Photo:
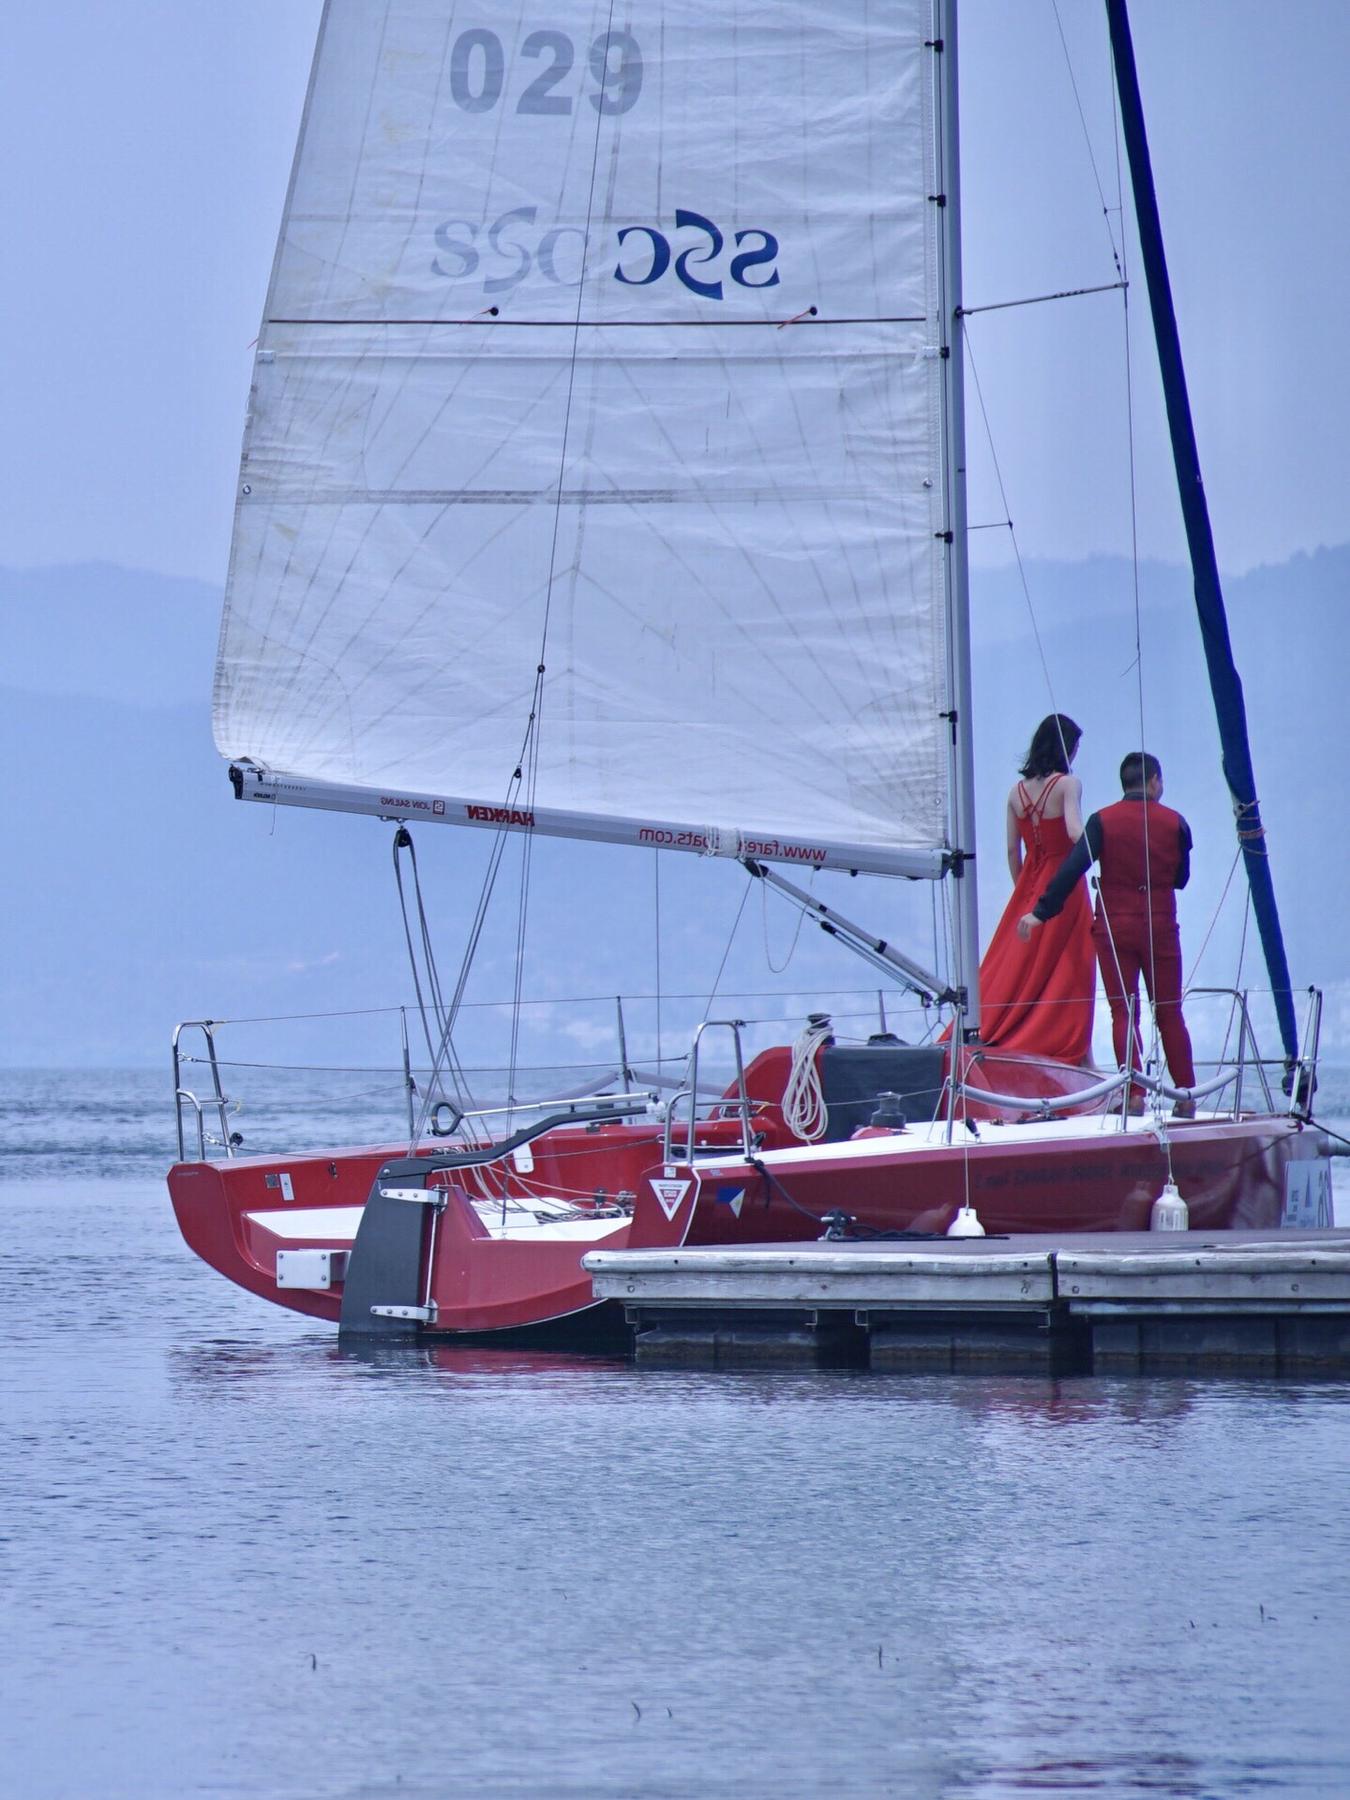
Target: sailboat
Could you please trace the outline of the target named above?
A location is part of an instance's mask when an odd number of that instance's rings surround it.
[[[1329,1221],[1326,1143],[1309,1119],[1320,1001],[1310,994],[1301,1047],[1264,858],[1251,859],[1284,1044],[1284,1092],[1249,1051],[1186,1094],[1145,1073],[1154,1112],[1131,1114],[1126,1074],[988,1053],[980,1046],[954,0],[724,0],[629,7],[560,0],[545,23],[441,0],[327,0],[265,312],[244,444],[215,694],[215,735],[240,802],[333,810],[389,822],[405,851],[413,828],[446,826],[735,859],[888,981],[925,996],[952,1023],[948,1042],[839,1044],[819,1019],[796,1041],[747,1056],[736,1019],[701,1027],[680,1093],[632,1083],[501,1118],[474,1113],[449,1090],[455,1005],[434,1005],[435,1069],[407,1142],[288,1155],[243,1155],[231,1140],[209,1024],[210,1094],[188,1090],[175,1050],[180,1154],[168,1183],[186,1242],[221,1273],[264,1298],[364,1335],[503,1333],[596,1321],[583,1255],[600,1248],[797,1240],[861,1232],[1145,1230],[1159,1216],[1209,1230]],[[1248,839],[1260,822],[1194,457],[1123,3],[1107,0],[1117,79],[1230,782]],[[795,879],[835,870],[939,884],[952,895],[952,971],[933,970]],[[735,1077],[706,1092],[716,1042]],[[1194,1120],[1166,1117],[1174,1099],[1199,1104]]]

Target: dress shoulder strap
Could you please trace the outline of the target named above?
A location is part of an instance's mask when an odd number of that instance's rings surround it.
[[[1047,781],[1034,805],[1028,805],[1028,814],[1035,822],[1039,822],[1044,816],[1047,799],[1055,786],[1062,778],[1061,773],[1054,773]]]

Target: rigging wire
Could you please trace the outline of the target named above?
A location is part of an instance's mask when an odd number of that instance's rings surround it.
[[[1244,909],[1235,984],[1240,988],[1242,983],[1242,978],[1250,924],[1254,908],[1253,898],[1249,888]]]
[[[516,781],[525,769],[526,806],[532,812],[536,803],[539,769],[541,725],[546,690],[545,680],[558,551],[577,376],[579,346],[586,282],[578,281],[568,360],[566,392],[558,451],[558,463],[544,599],[525,746],[512,779]],[[511,1057],[515,1067],[519,1035],[519,1001],[521,996],[534,834],[528,831],[523,834],[521,880],[517,914],[515,1012],[513,1016]],[[597,104],[582,242],[590,243],[604,109]],[[610,0],[605,35],[596,41],[608,42],[613,29],[614,0]]]
[[[1218,900],[1215,906],[1199,950],[1192,961],[1191,976],[1187,984],[1187,993],[1194,986],[1196,977],[1222,913],[1236,873],[1242,859],[1242,849],[1240,845],[1236,851]],[[1247,913],[1244,913],[1242,941],[1245,950]],[[1240,952],[1238,973],[1240,978],[1242,956]]]
[[[448,1021],[421,887],[414,842],[406,826],[397,826],[392,845],[393,863],[417,1009],[433,1070],[424,1097],[424,1113],[429,1113],[443,1063],[447,1068],[458,1108],[465,1111],[472,1101],[449,1046]],[[401,851],[407,850],[414,888],[414,900],[427,990],[425,995],[402,870]],[[434,1038],[428,1007],[436,1026]]]
[[[994,307],[963,308],[961,318],[963,350],[973,384],[1004,517],[1001,524],[991,523],[981,529],[1007,529],[1022,593],[1051,711],[1060,712],[1019,539],[1012,520],[1005,479],[996,446],[972,341],[966,320],[973,313],[999,309]],[[1127,289],[1125,272],[1110,223],[1110,212],[1101,185],[1075,77],[1056,6],[1056,19],[1092,170],[1106,221],[1113,262],[1120,278],[1117,282],[1099,287],[1078,289],[1044,298],[1070,298],[1092,293]]]
[[[661,898],[660,883],[661,867],[659,850],[653,850],[654,898],[654,932],[656,1037],[656,1062],[659,1069],[662,1064],[662,981],[661,958]]]
[[[763,947],[765,961],[771,972],[777,975],[785,973],[794,959],[806,915],[805,907],[799,908],[797,920],[792,939],[782,965],[775,965],[769,945],[769,934],[767,910],[768,882],[760,882]],[[813,867],[809,879],[809,892],[814,892],[816,871]]]
[[[1147,733],[1143,670],[1143,641],[1139,543],[1137,442],[1133,372],[1133,347],[1126,252],[1122,236],[1116,263],[1126,281],[1121,294],[1121,347],[1124,369],[1132,605],[1134,628],[1134,668],[1139,751],[1145,752]],[[1150,999],[1156,994],[1156,954],[1153,925],[1153,882],[1147,812],[1149,801],[1144,797],[1145,827],[1143,835],[1145,896],[1149,921],[1147,934],[1148,984]],[[1121,130],[1116,89],[1111,85],[1117,208],[1123,213],[1123,175],[1121,161]],[[1157,1065],[1161,1053],[1157,1007],[1153,1004],[1148,1060]]]
[[[1131,666],[1134,670],[1140,747],[1145,743],[1145,708],[1142,673],[1142,623],[1138,529],[1138,490],[1132,342],[1129,307],[1129,275],[1122,230],[1119,240],[1112,219],[1123,219],[1123,184],[1117,95],[1111,84],[1116,196],[1114,207],[1108,202],[1089,131],[1080,89],[1057,0],[1052,0],[1052,9],[1089,164],[1100,202],[1102,218],[1118,280],[1111,287],[1121,292],[1122,339],[1125,374],[1126,424],[1134,649]],[[1059,710],[1021,549],[1014,526],[970,334],[962,314],[963,345],[973,382],[1030,626],[1052,710]],[[1150,1045],[1150,1060],[1156,1057],[1158,1046],[1156,1013]],[[1150,932],[1150,992],[1155,970]],[[1146,882],[1151,894],[1151,880],[1147,871],[1148,846],[1145,842]]]
[[[1251,923],[1251,913],[1253,906],[1251,887],[1247,887],[1247,904],[1242,907],[1242,935],[1238,941],[1237,973],[1233,978],[1233,985],[1238,995],[1242,994],[1242,969],[1247,957],[1247,928]],[[1233,1041],[1233,1022],[1247,1013],[1236,997],[1228,1013],[1228,1026],[1222,1046],[1222,1056],[1228,1063],[1229,1047]],[[1238,1023],[1238,1063],[1241,1059],[1246,1047],[1246,1032]],[[1228,878],[1230,883],[1237,867],[1237,861],[1229,871]],[[1242,856],[1242,850],[1238,849],[1238,861]],[[1224,886],[1224,893],[1228,893],[1228,886]]]
[[[934,951],[933,958],[934,967],[950,982],[953,958],[953,918],[954,900],[950,891],[951,883],[931,884],[930,902],[933,914]],[[931,1016],[925,1041],[930,1042],[941,1021],[942,1013],[940,1005]]]
[[[1133,372],[1133,354],[1126,245],[1123,230],[1118,243],[1111,221],[1113,214],[1123,220],[1123,177],[1121,163],[1121,133],[1118,92],[1111,82],[1116,191],[1114,210],[1107,203],[1086,123],[1056,0],[1051,0],[1093,172],[1122,289],[1122,334],[1127,420],[1132,585],[1135,638],[1133,666],[1135,674],[1140,749],[1146,744],[1146,714],[1144,698],[1142,623],[1138,527],[1137,450]],[[1206,952],[1226,902],[1241,854],[1240,847],[1215,907],[1186,989],[1188,993],[1194,984],[1194,974]],[[1145,832],[1145,884],[1151,900],[1152,881],[1149,840]],[[1159,1053],[1157,1012],[1154,1008],[1150,1055],[1156,1063]],[[1151,929],[1148,937],[1149,978],[1156,973],[1156,953]],[[1245,950],[1248,908],[1244,913],[1243,940]]]
[[[946,946],[940,942],[940,909],[937,883],[930,883],[931,966],[949,980],[951,971],[946,960]],[[925,1030],[922,1042],[931,1042],[941,1018],[941,1007],[930,1010],[929,996],[920,996],[924,1012]]]
[[[713,1002],[718,992],[720,984],[748,899],[751,889],[755,884],[753,879],[747,874],[737,911],[727,938],[715,978],[707,997],[704,1013],[705,1024],[710,1015]]]
[[[409,1148],[413,1150],[426,1128],[434,1102],[441,1065],[446,1061],[457,1067],[452,1037],[467,984],[486,922],[508,836],[505,831],[498,831],[494,837],[451,1000],[444,1008],[439,1042],[432,1055],[432,1067]],[[399,831],[412,843],[406,826],[400,826]],[[426,942],[430,942],[429,927],[426,932]]]
[[[961,322],[964,355],[973,383],[1004,516],[1002,523],[983,528],[1007,529],[1051,710],[1059,711],[1021,548],[1013,524],[1002,467],[999,460],[970,334],[965,322],[972,313],[999,309],[991,306],[962,309]],[[1098,193],[1113,263],[1119,279],[1115,283],[1072,290],[1044,297],[1048,299],[1066,298],[1118,289],[1127,297],[1128,281],[1124,259],[1111,222],[1113,210],[1108,204],[1094,153],[1077,80],[1059,12],[1057,0],[1051,0],[1070,85],[1075,100],[1089,162]],[[1122,214],[1118,129],[1114,134],[1117,156],[1117,198],[1114,214]]]
[[[1002,468],[999,460],[970,336],[963,314],[961,324],[963,347],[966,366],[972,378],[1004,515],[1004,524],[1008,532],[1024,600],[1052,712],[1060,711],[1056,698],[1021,548],[1011,516]]]
[[[522,834],[520,883],[517,899],[517,917],[513,992],[509,1052],[508,1100],[514,1102],[516,1095],[522,1010],[524,970],[533,843],[533,834],[527,831]],[[513,1126],[508,1114],[508,1135]]]
[[[1088,126],[1072,58],[1069,49],[1057,0],[1052,0],[1052,9],[1064,57],[1066,69],[1078,114],[1090,166],[1101,204],[1102,215],[1110,241],[1113,261],[1121,281],[1126,279],[1122,247],[1118,244],[1112,222],[1112,216],[1123,219],[1123,198],[1119,175],[1118,130],[1115,135],[1116,151],[1117,195],[1114,209],[1108,206]]]

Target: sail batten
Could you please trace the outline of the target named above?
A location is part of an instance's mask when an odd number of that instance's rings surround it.
[[[719,10],[666,0],[613,27],[610,7],[565,0],[542,35],[512,19],[497,29],[433,0],[329,1],[259,349],[216,685],[215,736],[225,756],[291,774],[299,790],[503,794],[528,742],[532,805],[612,827],[624,842],[633,820],[731,820],[747,841],[791,840],[905,854],[940,872],[949,838],[944,534],[931,7],[926,0],[731,0]]]

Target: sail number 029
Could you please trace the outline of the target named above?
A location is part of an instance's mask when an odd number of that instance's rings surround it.
[[[430,264],[434,274],[454,281],[471,277],[488,257],[482,285],[486,294],[503,294],[520,284],[534,266],[549,282],[568,286],[582,278],[582,269],[564,272],[558,262],[585,261],[584,233],[574,227],[557,227],[536,233],[537,207],[523,206],[511,209],[483,228],[466,220],[448,220],[434,230],[438,254]],[[703,241],[683,247],[673,245],[667,233],[646,224],[620,228],[613,278],[627,286],[648,286],[660,280],[672,267],[675,278],[700,298],[722,299],[722,273],[709,268],[721,255],[726,239],[717,225],[697,212],[676,209],[676,232],[695,231]],[[507,83],[507,54],[500,37],[489,29],[476,27],[460,32],[450,51],[449,84],[452,101],[466,113],[487,113],[501,102]],[[627,113],[641,96],[644,68],[640,47],[631,32],[613,29],[596,35],[588,49],[588,67],[596,89],[586,96],[599,115]],[[560,91],[576,65],[574,40],[557,29],[532,30],[520,45],[519,56],[539,61],[541,67],[516,99],[515,112],[528,115],[571,115],[574,96]],[[748,288],[776,286],[778,243],[770,233],[758,230],[734,233],[737,250],[725,271],[730,283]],[[625,256],[625,241],[635,239]]]
[[[462,31],[452,46],[449,71],[450,94],[456,106],[469,113],[489,112],[500,102],[506,83],[506,55],[501,38],[489,29],[475,28]],[[614,30],[600,33],[589,46],[588,65],[596,90],[586,96],[594,110],[603,115],[625,114],[637,103],[643,83],[643,60],[637,40],[627,31]],[[574,107],[572,94],[556,91],[568,80],[577,59],[572,39],[559,30],[542,29],[531,32],[520,45],[520,56],[538,61],[542,65],[516,101],[515,112],[527,115],[570,115]]]

